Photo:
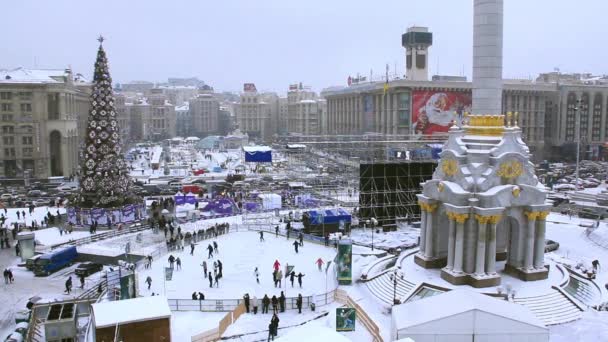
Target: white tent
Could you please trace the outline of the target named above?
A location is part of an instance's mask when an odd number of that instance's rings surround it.
[[[280,209],[282,206],[282,200],[281,196],[277,194],[267,193],[262,193],[264,194],[259,194],[258,197],[263,200],[262,201],[263,209],[265,210]]]
[[[411,302],[393,307],[392,318],[392,339],[396,340],[407,337],[411,338],[417,342],[448,342],[478,342],[493,341],[508,342],[523,341],[536,342],[549,341],[549,330],[531,311],[523,306],[468,290],[462,290],[458,289],[439,295]]]

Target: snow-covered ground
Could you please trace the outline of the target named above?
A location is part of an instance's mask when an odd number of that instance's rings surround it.
[[[13,223],[16,222],[30,226],[34,219],[39,224],[44,221],[44,217],[50,212],[54,217],[58,212],[61,214],[65,214],[66,210],[63,208],[42,206],[34,208],[33,214],[30,214],[28,208],[14,208],[0,209],[0,216],[3,215],[6,217],[6,220],[3,227],[13,229]],[[26,213],[25,217],[21,216],[22,211]],[[18,219],[17,212],[21,213]]]
[[[417,243],[419,234],[419,229],[407,227],[400,227],[397,231],[384,233],[380,228],[379,233],[373,232],[373,243],[374,247],[386,249],[391,248],[402,248],[402,249],[414,247]],[[372,229],[368,228],[362,229],[353,229],[351,232],[351,238],[354,242],[368,246],[371,246],[372,242]]]
[[[59,229],[60,228],[52,227],[34,231],[35,236],[35,240],[38,245],[49,246],[66,242],[89,236],[92,235],[88,232],[82,231],[74,231],[70,234],[64,233],[62,235]]]
[[[589,310],[583,314],[583,319],[568,324],[552,326],[550,328],[550,342],[604,342],[608,341],[608,312],[600,312]]]
[[[192,336],[196,335],[201,333],[218,327],[219,321],[227,314],[224,312],[210,312],[188,311],[173,311],[171,315],[171,337],[174,342],[190,341]]]
[[[259,234],[254,232],[238,232],[219,236],[216,240],[219,246],[219,255],[215,255],[213,259],[208,259],[206,248],[211,241],[205,240],[198,243],[192,257],[188,245],[183,252],[171,253],[182,260],[182,269],[173,271],[173,280],[163,283],[164,268],[169,266],[166,255],[160,260],[154,261],[151,269],[138,272],[140,292],[143,296],[153,293],[163,293],[166,286],[166,296],[171,299],[190,299],[192,292],[204,292],[206,299],[232,299],[241,298],[246,292],[261,299],[265,294],[279,296],[282,289],[288,297],[293,297],[300,293],[304,296],[325,293],[325,273],[318,271],[315,262],[319,257],[326,261],[333,260],[335,256],[335,249],[304,242],[297,255],[294,250],[293,239],[288,240],[266,233],[264,242],[259,242]],[[303,287],[299,289],[296,278],[293,289],[290,285],[286,287],[283,281],[283,289],[275,288],[272,280],[273,264],[275,260],[279,260],[282,270],[286,264],[295,265],[294,272],[303,272]],[[223,265],[223,278],[220,279],[219,288],[210,288],[208,280],[204,277],[201,263],[206,260],[209,266],[217,259],[221,260]],[[255,283],[254,268],[258,267],[260,274],[260,284]],[[152,277],[152,287],[148,291],[145,281],[148,275]],[[329,279],[328,290],[332,289],[332,279]],[[212,273],[214,267],[208,266]]]

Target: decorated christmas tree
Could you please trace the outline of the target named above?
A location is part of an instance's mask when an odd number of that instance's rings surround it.
[[[90,208],[95,207],[102,208],[117,207],[137,201],[136,197],[130,191],[131,182],[128,172],[128,168],[122,154],[122,148],[115,108],[111,77],[109,72],[106,54],[102,46],[103,37],[99,38],[100,45],[98,51],[90,100],[90,106],[83,148],[80,153],[80,161],[79,174],[80,188],[75,199],[76,205]]]

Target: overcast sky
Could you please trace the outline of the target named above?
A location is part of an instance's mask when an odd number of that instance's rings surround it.
[[[430,74],[471,75],[472,46],[472,0],[397,0],[393,1],[351,0],[236,0],[174,0],[170,1],[108,0],[99,1],[77,0],[19,0],[2,2],[0,20],[0,68],[63,68],[69,65],[77,72],[91,76],[97,45],[96,36],[103,34],[114,82],[126,82],[134,80],[163,81],[172,76],[179,77],[197,76],[218,90],[241,90],[243,82],[254,82],[259,90],[285,91],[290,83],[301,82],[317,90],[334,85],[345,85],[348,75],[383,74],[386,64],[404,75],[404,50],[401,46],[401,34],[411,25],[427,26],[434,34],[434,43],[430,50]],[[504,78],[529,78],[558,67],[564,72],[608,73],[608,51],[606,18],[608,14],[608,0],[505,0],[504,47]]]

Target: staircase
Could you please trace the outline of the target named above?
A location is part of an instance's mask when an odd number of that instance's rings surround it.
[[[392,271],[391,273],[390,271],[365,283],[371,293],[383,303],[389,305],[393,305],[394,289],[394,284],[391,278]],[[414,289],[416,284],[405,279],[399,279],[398,282],[396,292],[396,298],[400,299]]]
[[[582,310],[560,292],[556,290],[552,290],[552,292],[548,294],[539,296],[515,298],[514,302],[529,308],[546,326],[567,323],[580,319],[582,316]]]

